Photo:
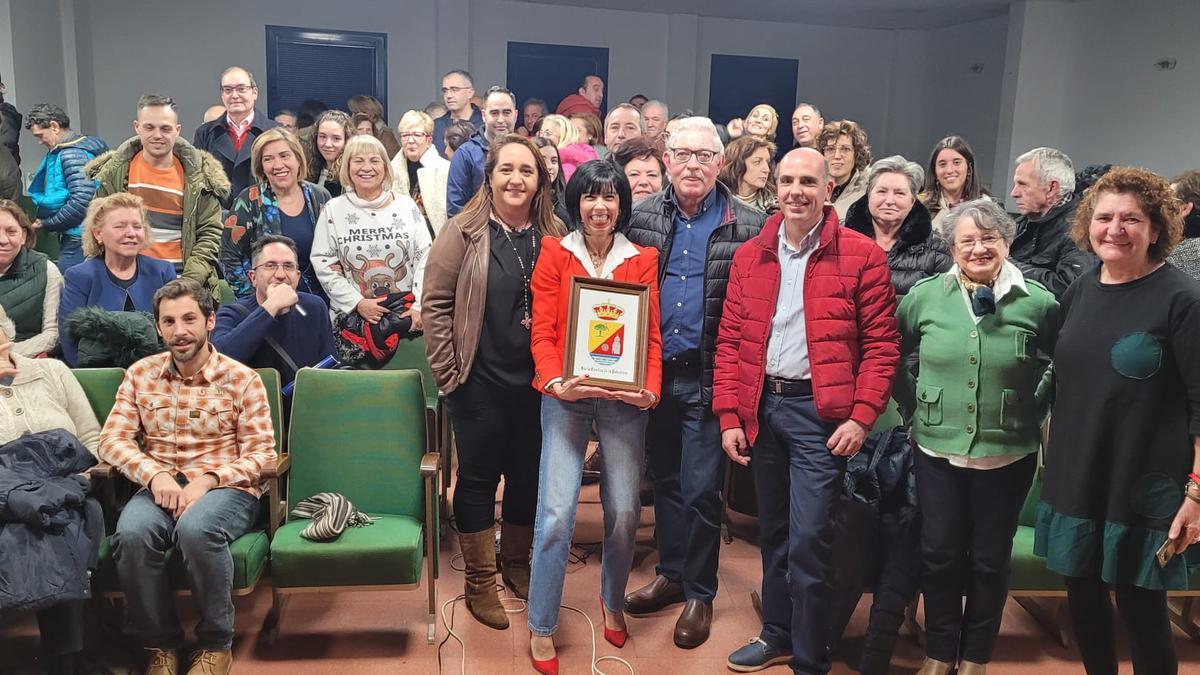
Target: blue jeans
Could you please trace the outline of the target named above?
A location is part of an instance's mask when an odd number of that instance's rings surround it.
[[[702,372],[698,363],[674,368],[667,362],[664,367],[661,403],[651,412],[646,443],[649,450],[651,471],[654,482],[655,533],[659,557],[656,573],[676,582],[682,582],[685,598],[711,602],[716,594],[722,512],[721,488],[724,475],[725,456],[721,448],[719,423],[708,406],[701,403]]]
[[[647,413],[619,401],[592,399],[569,402],[543,395],[541,421],[543,442],[541,455],[537,512],[535,523],[527,625],[535,635],[552,635],[556,631],[568,556],[573,534],[585,451],[594,421],[603,450],[600,488],[604,522],[604,533],[601,574],[601,598],[610,612],[623,612],[626,584],[632,565],[640,508],[638,486],[641,472]]]
[[[195,635],[201,649],[224,651],[231,649],[234,632],[234,608],[232,600],[233,563],[228,544],[244,534],[255,524],[258,512],[258,500],[247,492],[231,488],[218,488],[206,494],[175,521],[169,512],[156,505],[149,489],[142,489],[126,505],[119,518],[113,540],[113,555],[121,585],[125,593],[129,615],[146,647],[174,649],[182,643],[183,632],[177,617],[165,565],[166,552],[174,546],[182,557],[200,616]]]
[[[60,242],[57,263],[60,272],[64,273],[70,268],[85,261],[80,237],[62,233],[54,236],[58,236]]]
[[[761,598],[763,625],[760,637],[773,648],[793,651],[792,669],[800,673],[826,673],[831,669],[828,648],[832,592],[829,584],[833,547],[832,515],[841,487],[847,459],[833,455],[825,445],[837,424],[819,418],[812,396],[784,396],[764,392],[759,411],[759,433],[750,453],[757,493],[763,575]]]

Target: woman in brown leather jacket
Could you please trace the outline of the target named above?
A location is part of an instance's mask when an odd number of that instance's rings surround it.
[[[440,392],[446,395],[459,461],[453,509],[466,569],[465,590],[467,608],[482,623],[496,629],[508,628],[508,619],[495,588],[496,561],[494,527],[494,500],[501,475],[504,479],[500,560],[504,581],[519,598],[528,598],[530,553],[536,509],[541,442],[539,393],[531,387],[534,369],[530,346],[532,303],[530,284],[544,236],[565,234],[565,228],[554,214],[550,176],[537,148],[526,138],[511,133],[494,142],[486,156],[484,184],[460,214],[451,219],[437,237],[426,262],[422,306],[427,357]]]

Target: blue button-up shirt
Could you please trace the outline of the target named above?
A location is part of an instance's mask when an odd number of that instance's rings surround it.
[[[767,348],[765,375],[792,380],[811,380],[811,367],[807,342],[807,333],[804,314],[804,285],[807,262],[818,245],[822,223],[808,232],[794,249],[786,239],[784,224],[780,226],[777,251],[780,262],[780,285]]]
[[[727,206],[715,188],[701,203],[698,211],[693,218],[687,218],[676,208],[673,225],[674,233],[660,290],[661,314],[661,327],[664,361],[668,362],[690,350],[700,349],[703,318],[704,275],[709,236],[722,224]],[[675,202],[674,192],[670,189],[666,199]]]

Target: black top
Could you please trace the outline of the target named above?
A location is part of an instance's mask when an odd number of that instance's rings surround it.
[[[531,387],[534,371],[531,349],[530,330],[522,324],[526,311],[526,297],[529,303],[528,311],[532,316],[532,293],[525,293],[526,277],[531,279],[535,253],[541,253],[540,237],[532,226],[519,233],[510,232],[511,244],[498,223],[489,221],[490,253],[483,325],[471,375],[488,384],[504,386]],[[524,276],[517,256],[518,252],[524,264]]]
[[[1082,275],[1061,297],[1062,322],[1055,354],[1056,393],[1046,459],[1043,498],[1059,515],[1156,530],[1166,530],[1183,500],[1183,487],[1193,463],[1192,435],[1200,435],[1200,352],[1195,345],[1200,332],[1200,284],[1169,264],[1128,284],[1101,284],[1098,266]]]
[[[420,194],[420,189],[417,172],[423,166],[418,162],[411,161],[406,163],[409,185],[409,196],[416,201]]]
[[[130,279],[122,279],[118,277],[105,265],[105,270],[110,280],[117,286],[127,291],[138,280],[136,267],[135,273]],[[131,295],[127,292],[125,298],[123,311],[135,311],[134,303]]]

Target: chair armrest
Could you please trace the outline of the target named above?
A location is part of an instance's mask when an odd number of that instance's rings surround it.
[[[95,478],[108,479],[112,478],[118,474],[117,469],[113,466],[102,461],[99,461],[95,466],[90,469],[90,475]]]
[[[264,466],[260,474],[260,478],[264,480],[275,478],[286,474],[290,469],[290,454],[280,454],[273,465]]]
[[[426,477],[434,475],[438,470],[440,466],[440,454],[435,452],[430,452],[424,454],[420,462],[420,469],[421,475]]]

